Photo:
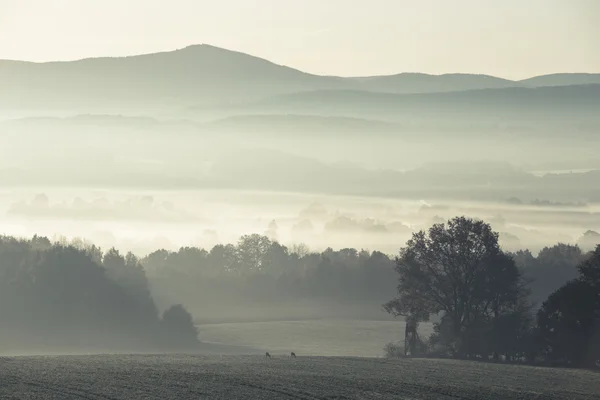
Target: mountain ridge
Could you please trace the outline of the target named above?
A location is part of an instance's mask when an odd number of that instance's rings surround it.
[[[455,73],[436,75],[421,73],[404,73],[366,77],[345,77],[316,75],[248,54],[205,44],[188,46],[176,50],[121,57],[98,57],[69,61],[32,62],[26,61],[0,60],[0,106],[7,108],[62,108],[77,107],[94,110],[108,106],[119,107],[130,106],[142,109],[153,104],[180,107],[244,101],[254,101],[270,97],[317,90],[350,90],[368,92],[403,94],[436,93],[484,89],[502,89],[514,87],[539,87],[586,83],[600,83],[600,74],[558,74],[533,77],[523,81],[513,81],[488,75]]]
[[[352,76],[330,75],[323,75],[309,72],[287,65],[277,63],[266,58],[239,51],[216,46],[205,43],[188,45],[174,50],[166,50],[147,53],[141,53],[122,56],[96,56],[67,60],[34,61],[13,59],[0,58],[0,63],[30,64],[37,65],[64,64],[79,63],[91,61],[106,60],[117,60],[141,58],[147,58],[159,55],[171,55],[182,52],[187,52],[200,49],[248,57],[265,62],[274,66],[281,67],[302,73],[310,76],[326,78],[337,78],[343,80],[366,80],[384,78],[417,77],[433,77],[437,78],[456,77],[476,77],[488,79],[500,80],[512,83],[523,83],[540,79],[577,77],[579,79],[586,77],[590,78],[596,82],[596,78],[600,81],[600,73],[586,72],[559,72],[537,75],[522,79],[510,79],[484,73],[474,73],[452,72],[442,73],[438,74],[412,71],[401,72],[390,74],[383,74]]]

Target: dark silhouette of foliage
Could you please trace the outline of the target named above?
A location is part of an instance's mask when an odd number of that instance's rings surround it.
[[[192,315],[180,304],[172,306],[163,313],[162,318],[162,325],[167,344],[173,347],[184,348],[194,345],[197,341],[198,331],[193,321]]]
[[[600,246],[598,246],[589,258],[582,262],[578,267],[581,274],[579,278],[571,281],[564,285],[552,294],[543,304],[537,315],[538,337],[541,343],[541,353],[547,362],[560,365],[595,367],[600,359]]]
[[[525,269],[525,273],[533,281],[531,286],[532,294],[532,300],[539,305],[552,293],[564,284],[578,276],[577,265],[584,259],[584,255],[579,247],[566,244],[560,243],[551,247],[546,247],[540,251],[535,261],[530,267]]]
[[[507,351],[499,340],[500,335],[486,336],[486,342],[474,340],[508,325],[505,321],[509,315],[522,313],[526,308],[524,282],[514,260],[501,251],[498,244],[498,235],[484,222],[463,217],[457,217],[444,224],[434,224],[428,231],[415,233],[402,250],[396,260],[396,270],[399,274],[398,297],[384,305],[385,310],[395,315],[401,315],[410,319],[427,320],[431,314],[441,315],[441,321],[434,324],[436,332],[433,338],[433,344],[444,346],[453,356],[486,357]]]
[[[582,262],[578,265],[578,269],[581,275],[582,279],[591,285],[595,287],[600,287],[600,244],[598,244],[593,252]]]
[[[289,248],[264,236],[254,234],[241,237],[237,245],[216,245],[210,251],[187,247],[175,252],[157,250],[140,261],[148,273],[153,293],[159,299],[159,303],[183,303],[193,308],[193,313],[201,318],[222,318],[222,314],[235,315],[241,318],[246,314],[288,317],[294,317],[289,310],[298,310],[302,307],[313,316],[336,316],[343,309],[355,316],[360,312],[357,308],[372,316],[379,314],[377,305],[393,294],[394,284],[393,263],[388,256],[380,252],[371,252],[347,248],[336,251],[328,249],[320,253],[312,252],[302,245]]]
[[[176,336],[164,337],[155,304],[150,294],[145,274],[136,257],[131,254],[122,257],[114,248],[104,255],[97,247],[68,246],[61,244],[53,244],[46,238],[35,236],[29,241],[6,237],[0,238],[0,324],[0,345],[11,351],[60,350],[120,350],[124,351],[157,349]],[[175,332],[172,328],[169,333]]]

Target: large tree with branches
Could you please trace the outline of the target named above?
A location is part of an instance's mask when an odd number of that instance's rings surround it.
[[[396,259],[396,270],[399,275],[398,296],[383,307],[393,315],[406,317],[406,321],[412,323],[415,330],[418,322],[428,320],[433,313],[443,317],[436,327],[438,332],[443,332],[447,346],[458,356],[470,351],[463,340],[475,326],[491,329],[503,320],[504,316],[524,309],[525,285],[520,272],[511,258],[503,253],[498,244],[498,234],[485,222],[464,217],[457,217],[447,222],[433,225],[427,232],[421,231],[413,235]]]

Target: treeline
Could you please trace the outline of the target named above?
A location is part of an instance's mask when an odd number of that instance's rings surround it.
[[[152,290],[159,303],[184,302],[200,321],[258,319],[284,319],[347,316],[368,318],[385,317],[380,306],[395,290],[395,277],[392,258],[380,252],[348,248],[335,251],[329,248],[319,253],[310,251],[306,246],[300,245],[289,248],[263,235],[254,234],[241,237],[237,244],[216,245],[210,250],[187,246],[175,252],[157,250],[141,260],[148,274]]]
[[[197,333],[190,314],[180,305],[171,306],[160,316],[150,293],[145,273],[137,257],[130,253],[124,256],[112,249],[105,253],[95,246],[80,246],[52,243],[47,238],[35,236],[30,240],[21,240],[5,236],[0,238],[0,351],[7,352],[75,351],[147,351],[161,349],[193,348],[197,343]]]
[[[516,264],[520,269],[528,283],[528,287],[530,296],[530,301],[534,307],[538,307],[555,291],[567,282],[576,278],[580,275],[577,266],[590,257],[591,253],[586,253],[577,245],[572,245],[560,243],[550,247],[545,247],[535,256],[528,250],[523,250],[512,253],[508,253],[514,260]]]
[[[405,354],[430,354],[472,359],[538,363],[579,367],[596,367],[600,361],[600,245],[590,254],[583,255],[576,246],[559,245],[542,251],[536,259],[527,251],[507,255],[498,245],[498,234],[485,222],[458,216],[446,223],[435,224],[429,230],[416,233],[400,251],[395,268],[399,276],[398,295],[384,306],[393,315],[405,317],[407,322]],[[433,335],[426,341],[417,336],[419,322],[436,318]],[[557,288],[538,308],[533,300],[553,287]],[[516,262],[526,267],[520,269]]]
[[[599,309],[596,272],[600,251],[585,254],[576,246],[561,244],[543,249],[536,257],[527,250],[507,254],[498,246],[498,235],[485,223],[461,217],[416,234],[396,256],[350,248],[315,252],[302,245],[287,247],[266,236],[257,234],[242,236],[236,244],[218,245],[209,250],[187,246],[176,251],[158,250],[140,259],[131,253],[122,255],[115,248],[104,252],[96,246],[79,241],[52,243],[46,238],[34,236],[30,241],[0,236],[0,349],[53,349],[144,350],[194,347],[198,342],[192,316],[200,323],[216,320],[245,320],[343,317],[366,318],[383,318],[387,313],[404,316],[410,324],[432,320],[436,331],[430,339],[409,341],[407,350],[462,358],[495,359],[580,365],[593,362],[580,354],[596,350]],[[575,356],[575,344],[581,347]]]
[[[397,277],[394,271],[394,257],[379,252],[347,248],[334,251],[330,248],[320,252],[314,252],[302,245],[287,247],[263,235],[253,234],[242,236],[236,244],[217,245],[208,250],[195,247],[184,247],[176,251],[158,250],[140,260],[148,274],[153,293],[159,304],[183,303],[189,306],[195,316],[201,321],[273,318],[335,317],[385,318],[380,305],[395,294]],[[528,249],[509,255],[514,259],[528,285],[527,301],[538,309],[551,293],[570,280],[578,276],[577,266],[586,256],[578,246],[558,244],[544,249],[535,257]]]

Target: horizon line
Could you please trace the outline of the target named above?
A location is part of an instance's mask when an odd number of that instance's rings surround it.
[[[600,72],[556,72],[539,74],[520,79],[512,79],[486,73],[466,72],[455,72],[433,73],[410,71],[404,71],[395,73],[366,75],[341,75],[321,74],[305,71],[292,66],[277,63],[266,58],[241,51],[218,46],[207,43],[196,43],[169,50],[161,50],[152,52],[136,53],[125,55],[117,55],[91,56],[79,58],[56,60],[35,61],[29,60],[4,58],[0,58],[0,62],[12,62],[32,64],[75,63],[89,60],[112,59],[123,59],[137,57],[149,56],[158,54],[173,53],[195,47],[208,47],[227,52],[235,53],[261,60],[280,67],[287,68],[312,76],[337,78],[348,79],[365,79],[383,77],[390,77],[402,75],[421,75],[433,77],[440,77],[454,75],[474,76],[487,77],[504,80],[510,82],[521,82],[540,77],[560,75],[600,75]]]

